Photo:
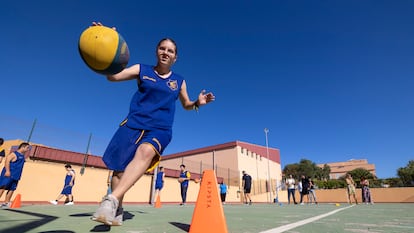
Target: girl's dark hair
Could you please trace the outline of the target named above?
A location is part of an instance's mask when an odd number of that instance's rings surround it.
[[[158,42],[157,47],[158,48],[163,41],[171,41],[175,46],[175,51],[177,55],[178,53],[178,48],[176,43],[173,39],[169,38],[164,38],[162,39]]]

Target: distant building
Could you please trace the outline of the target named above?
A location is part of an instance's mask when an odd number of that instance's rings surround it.
[[[252,195],[275,191],[276,184],[281,181],[281,173],[280,154],[279,149],[257,145],[245,142],[236,141],[225,143],[206,147],[174,154],[163,156],[160,164],[165,167],[170,168],[178,168],[180,164],[185,164],[187,169],[191,171],[197,175],[201,175],[202,171],[206,169],[214,169],[217,175],[218,179],[222,179],[226,184],[234,186],[241,186],[241,171],[245,171],[253,178]],[[270,185],[269,183],[270,176]]]
[[[376,176],[375,164],[369,164],[367,160],[365,159],[351,159],[351,160],[343,162],[338,162],[328,163],[322,164],[318,164],[316,165],[322,168],[323,168],[325,164],[329,166],[331,170],[330,175],[330,179],[337,179],[345,175],[346,173],[358,168],[362,168],[368,170],[372,175]]]

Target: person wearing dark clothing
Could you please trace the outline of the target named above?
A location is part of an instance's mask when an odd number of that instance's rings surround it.
[[[303,198],[305,195],[309,198],[307,195],[309,194],[310,183],[308,178],[306,178],[303,174],[301,177],[302,189],[300,197],[300,204],[303,205]]]
[[[189,182],[191,175],[186,169],[185,171],[185,165],[183,164],[180,165],[180,171],[181,169],[179,180],[181,193],[182,203],[181,201],[180,205],[185,205],[186,201],[187,193]]]
[[[244,192],[244,194],[245,200],[244,198],[245,204],[252,204],[251,196],[250,196],[252,181],[252,177],[249,175],[244,171],[242,171],[243,176],[242,177],[242,184]],[[248,201],[249,199],[249,203]]]

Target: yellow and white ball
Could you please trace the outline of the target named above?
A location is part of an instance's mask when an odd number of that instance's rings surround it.
[[[127,66],[129,59],[129,50],[127,44],[121,35],[113,29],[105,26],[92,26],[83,31],[79,39],[78,46],[79,52],[83,60],[89,68],[98,73],[106,75],[119,73],[121,71]]]

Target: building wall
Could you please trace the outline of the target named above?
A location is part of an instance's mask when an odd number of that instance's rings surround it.
[[[414,203],[414,187],[403,187],[401,188],[372,188],[370,189],[373,202],[376,203],[391,203],[395,202],[400,203]],[[344,203],[348,202],[346,189],[335,189],[331,190],[317,190],[316,192],[318,199],[321,203],[325,202],[326,203]],[[358,202],[362,201],[361,189],[357,189],[356,195]]]
[[[60,164],[51,162],[27,160],[24,169],[23,174],[15,194],[20,193],[22,196],[22,203],[45,203],[56,198],[62,189],[66,172],[63,164]],[[75,199],[75,203],[99,203],[102,197],[106,194],[107,186],[106,184],[108,172],[106,169],[87,167],[83,176],[79,174],[81,166],[73,166],[77,175],[73,192]],[[414,203],[414,187],[407,187],[405,188],[372,188],[371,191],[374,202],[378,203],[383,202],[410,203]],[[126,195],[124,201],[127,203],[149,203],[151,190],[152,179],[152,175],[145,174],[131,189]],[[161,196],[162,203],[180,203],[180,187],[177,178],[167,177],[165,183]],[[347,202],[346,189],[334,189],[332,190],[316,190],[317,198],[320,203],[343,203]],[[242,194],[237,186],[229,186],[227,197],[227,202],[232,203],[241,203],[242,199]],[[200,183],[195,183],[191,180],[188,191],[188,203],[194,203],[197,199]],[[251,196],[254,202],[269,202],[269,196],[267,192]],[[277,196],[280,202],[287,202],[287,190],[280,190],[277,192],[272,192],[273,198]],[[361,200],[359,189],[357,198]],[[299,201],[299,194],[296,192],[297,201]]]
[[[362,168],[368,170],[371,174],[376,175],[375,165],[373,164],[369,164],[367,160],[365,159],[354,159],[349,161],[339,162],[328,163],[322,164],[318,164],[319,167],[323,167],[325,164],[329,165],[330,169],[331,169],[330,178],[333,179],[337,179],[345,175],[346,173],[358,168]]]
[[[208,151],[208,152],[194,154],[181,157],[166,158],[160,161],[160,165],[165,167],[178,169],[179,165],[183,162],[186,166],[186,169],[191,172],[201,173],[200,168],[213,169],[213,160],[216,165],[215,167],[216,173],[219,179],[223,179],[226,184],[237,187],[241,191],[241,179],[243,170],[252,176],[253,181],[252,194],[258,195],[264,193],[268,201],[270,195],[274,195],[276,184],[276,180],[281,181],[281,165],[274,161],[267,159],[267,155],[263,154],[258,154],[240,146],[235,146],[224,149]],[[268,183],[270,170],[271,184]],[[273,189],[272,193],[266,192]],[[199,166],[202,162],[203,166]]]

